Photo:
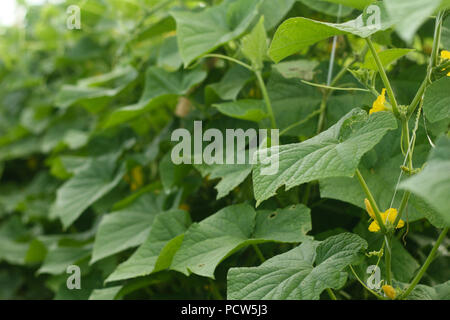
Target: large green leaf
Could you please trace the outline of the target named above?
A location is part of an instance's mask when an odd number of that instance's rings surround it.
[[[260,300],[265,299],[288,300],[294,300],[298,299],[307,300],[319,299],[321,292],[328,288],[339,289],[346,283],[347,273],[342,270],[349,265],[359,262],[361,256],[361,252],[367,248],[367,242],[355,234],[345,233],[329,238],[322,242],[316,242],[308,241],[285,253],[271,258],[258,267],[242,268],[233,268],[229,270],[227,279],[228,285],[228,291],[227,298],[233,300]]]
[[[182,244],[174,258],[171,268],[187,275],[193,273],[203,276],[213,278],[216,266],[227,257],[238,250],[251,244],[261,243],[270,241],[281,242],[300,242],[309,238],[306,234],[311,228],[309,209],[302,205],[293,206],[288,208],[276,210],[275,212],[265,211],[256,212],[251,206],[245,204],[228,206],[199,223],[193,224],[187,231]]]
[[[157,215],[146,240],[128,260],[119,265],[115,271],[106,279],[106,282],[128,279],[146,275],[168,268],[172,261],[174,255],[183,240],[183,234],[191,223],[190,218],[188,213],[180,210],[175,210],[164,212]]]
[[[436,144],[436,148],[432,151],[425,167],[420,173],[404,181],[400,184],[400,188],[408,190],[426,201],[428,205],[435,209],[440,219],[444,220],[446,227],[450,226],[450,214],[449,210],[450,206],[450,199],[447,192],[450,190],[450,138],[446,137],[441,137]]]
[[[446,76],[432,83],[427,89],[425,93],[423,109],[426,117],[430,122],[435,122],[446,119],[450,119],[450,95],[447,93],[450,88],[450,77]]]
[[[146,76],[146,82],[144,91],[139,101],[135,104],[119,108],[110,114],[102,125],[106,128],[114,126],[133,119],[146,112],[170,101],[175,102],[178,96],[186,94],[190,89],[204,80],[207,73],[199,69],[188,71],[169,72],[164,69],[152,66],[147,69]]]
[[[380,19],[375,19],[376,14],[375,11],[368,14],[364,13],[356,19],[339,24],[323,22],[313,20],[301,17],[288,19],[277,29],[269,51],[269,55],[276,63],[291,55],[320,41],[336,35],[351,34],[365,38],[379,31],[386,30],[392,25],[387,15],[383,5],[380,3],[375,5],[379,8],[380,14]]]
[[[236,38],[243,34],[258,14],[258,7],[261,0],[227,0],[219,5],[204,10],[200,12],[178,11],[170,12],[177,22],[177,30],[178,44],[183,61],[186,67],[196,59],[203,55]]]
[[[117,156],[111,155],[108,155],[97,158],[90,158],[87,162],[78,172],[57,191],[57,198],[52,208],[51,215],[59,217],[65,228],[69,227],[87,208],[114,188],[122,178],[125,173],[125,163],[117,168],[116,161]]]
[[[266,160],[258,163],[253,171],[253,181],[255,198],[258,204],[276,194],[277,189],[285,184],[287,190],[304,183],[323,178],[353,176],[362,156],[376,145],[388,131],[397,128],[397,123],[393,115],[387,112],[379,112],[370,116],[365,112],[359,109],[354,109],[328,130],[313,138],[301,143],[280,146],[270,149]],[[260,171],[270,166],[277,161],[279,162],[278,174],[273,175],[263,175]]]
[[[108,214],[103,217],[96,235],[92,256],[91,263],[95,262],[116,253],[139,245],[143,243],[147,237],[152,225],[153,220],[158,213],[162,211],[162,204],[160,200],[165,198],[159,198],[152,194],[148,193],[141,196],[129,206],[122,210]]]

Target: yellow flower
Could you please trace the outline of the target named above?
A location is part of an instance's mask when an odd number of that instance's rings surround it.
[[[369,231],[372,232],[376,232],[380,231],[380,227],[377,221],[376,222],[376,217],[373,209],[368,199],[365,199],[364,201],[366,208],[367,211],[370,217],[374,220],[369,226]],[[381,214],[381,219],[382,219],[384,223],[388,222],[392,225],[394,224],[398,214],[397,210],[393,208],[391,208],[382,213]],[[397,228],[402,228],[404,225],[404,221],[400,219],[396,227]]]
[[[392,286],[388,285],[383,285],[382,288],[384,292],[389,298],[393,300],[396,296],[396,292],[395,290]]]
[[[382,94],[378,96],[378,97],[374,102],[372,107],[369,112],[369,114],[375,113],[376,112],[389,110],[385,107],[386,97],[386,89],[382,89]]]
[[[132,181],[130,185],[130,189],[133,191],[134,191],[140,188],[144,183],[144,177],[143,168],[140,166],[135,166],[131,171]]]
[[[375,219],[375,215],[372,207],[369,200],[367,198],[365,199],[364,200],[364,204],[365,202],[366,209],[369,215],[372,219]]]
[[[441,59],[450,59],[450,51],[444,50],[442,51],[441,52]],[[446,75],[449,76],[450,76],[450,72]],[[441,70],[443,71],[446,69]]]
[[[444,50],[442,51],[441,52],[441,58],[444,59],[450,59],[450,51]]]
[[[380,228],[377,222],[376,221],[375,219],[369,226],[368,230],[371,232],[379,232],[380,230]]]
[[[398,212],[396,209],[392,208],[391,208],[387,210],[382,215],[383,222],[384,221],[389,221],[392,225],[394,224],[398,214]],[[404,225],[404,221],[400,219],[396,227],[398,229],[403,227]]]

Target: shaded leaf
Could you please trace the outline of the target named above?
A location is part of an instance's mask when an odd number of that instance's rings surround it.
[[[69,180],[57,191],[57,198],[51,209],[51,215],[59,217],[65,228],[71,225],[87,208],[114,188],[122,178],[125,173],[125,164],[122,164],[118,169],[116,165],[116,157],[111,155],[107,155],[102,157],[89,159],[85,165]]]
[[[241,0],[233,1],[227,0],[216,6],[204,10],[200,12],[178,11],[172,11],[171,13],[177,24],[177,30],[178,44],[185,67],[201,56],[238,37],[244,33],[258,13],[258,7],[261,0]]]
[[[97,231],[91,260],[91,264],[106,257],[130,248],[135,247],[143,243],[147,237],[154,219],[156,215],[162,211],[162,204],[160,200],[164,199],[151,194],[147,193],[141,196],[130,205],[122,210],[111,213],[104,216],[101,221]]]
[[[183,241],[183,234],[190,224],[190,218],[188,213],[180,210],[167,211],[156,216],[149,234],[146,240],[128,260],[119,265],[115,271],[105,281],[110,282],[143,276],[168,268],[172,261],[174,255]]]
[[[285,209],[280,209],[275,212],[265,211],[256,212],[250,205],[241,204],[227,207],[199,223],[194,223],[186,233],[182,244],[175,256],[171,268],[187,275],[193,273],[203,276],[213,278],[216,266],[227,257],[238,250],[251,244],[267,242],[300,242],[308,239],[307,233],[311,228],[309,209],[302,205],[293,206]]]

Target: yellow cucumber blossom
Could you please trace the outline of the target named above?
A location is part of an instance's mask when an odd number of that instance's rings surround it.
[[[131,170],[131,174],[132,180],[130,184],[130,189],[133,191],[135,191],[141,187],[144,183],[144,177],[143,168],[140,166],[136,166]]]
[[[368,199],[364,200],[366,207],[366,209],[370,217],[374,220],[369,226],[368,230],[371,232],[378,232],[380,231],[380,227],[378,223],[375,218],[375,214],[371,205]],[[393,208],[391,208],[380,214],[383,222],[384,223],[388,222],[392,225],[394,224],[398,214],[397,210]],[[404,221],[400,219],[396,227],[398,229],[403,227],[405,223],[404,222]]]
[[[375,219],[375,214],[369,200],[367,199],[368,198],[364,199],[364,204],[365,202],[366,209],[369,215],[372,219]]]
[[[441,52],[441,58],[444,59],[450,59],[450,51],[444,50],[442,51]]]
[[[383,284],[382,289],[386,295],[388,297],[393,300],[394,300],[396,296],[396,292],[394,288],[392,286],[388,285],[384,285]]]
[[[376,113],[374,112],[384,111],[388,110],[385,105],[386,99],[386,89],[382,89],[382,94],[378,96],[376,100],[374,102],[372,107],[369,112],[369,114]]]
[[[441,59],[445,60],[449,60],[450,58],[450,51],[444,50],[442,51],[441,52]],[[449,76],[450,76],[450,72],[446,75]]]

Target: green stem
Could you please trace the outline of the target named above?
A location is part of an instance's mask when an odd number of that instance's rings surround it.
[[[409,119],[414,112],[416,108],[419,104],[422,99],[422,98],[429,83],[428,82],[428,75],[424,80],[419,88],[418,93],[417,91],[416,95],[411,103],[408,108],[407,115],[407,119]]]
[[[225,55],[217,54],[207,54],[201,57],[204,58],[217,58],[230,61],[231,62],[238,64],[251,71],[254,71],[252,67],[249,65],[241,61],[231,57]]]
[[[412,149],[413,147],[409,144],[411,143],[409,133],[408,119],[402,119],[402,136],[405,142],[402,148],[406,148],[405,152],[407,153],[408,159],[408,167],[411,171],[413,170],[412,155],[413,151]]]
[[[411,194],[409,191],[405,191],[398,211],[398,214],[394,222],[394,223],[395,228],[398,224],[406,207],[409,200]]]
[[[254,71],[256,75],[258,82],[264,98],[269,116],[271,120],[272,129],[276,129],[278,127],[277,126],[270,99],[262,76],[260,71]]]
[[[428,256],[425,262],[411,283],[406,290],[400,295],[399,299],[405,299],[412,292],[423,276],[434,258],[435,255],[438,249],[445,237],[448,231],[448,227],[442,231],[440,235]]]
[[[408,108],[407,113],[407,120],[412,115],[420,102],[426,89],[430,83],[430,77],[432,73],[434,68],[437,64],[438,59],[439,55],[439,48],[441,36],[442,28],[442,23],[444,14],[443,12],[439,12],[436,18],[436,22],[435,27],[433,44],[432,51],[430,59],[426,77],[422,83],[416,95],[411,103]]]
[[[374,211],[375,215],[375,219],[380,227],[381,230],[383,234],[386,234],[386,229],[383,220],[382,220],[380,211],[373,196],[370,191],[370,190],[358,168],[356,171],[356,175],[360,184],[362,187]]]
[[[386,273],[387,283],[388,285],[392,285],[392,281],[391,264],[391,259],[392,261],[391,254],[391,235],[385,235],[386,250],[385,251],[385,261]]]
[[[383,65],[376,51],[370,38],[369,36],[366,40],[367,43],[374,59],[377,65],[379,73],[384,84],[386,88],[393,110],[394,113],[397,118],[400,118],[400,115],[396,98],[395,97],[392,87],[384,69]]]
[[[332,300],[338,300],[336,296],[332,290],[331,288],[327,288],[326,290]]]
[[[370,92],[370,90],[369,89],[357,88],[350,87],[350,88],[343,87],[339,87],[329,86],[321,84],[313,83],[305,80],[301,80],[301,82],[311,86],[322,88],[335,91],[357,91]]]
[[[265,262],[266,259],[264,257],[261,251],[257,245],[256,244],[252,244],[252,246],[255,251],[261,262],[261,263]]]
[[[256,76],[265,101],[266,106],[271,122],[272,130],[277,128],[275,117],[273,111],[272,105],[261,72],[258,70],[256,70],[249,65],[241,61],[231,57],[219,54],[207,54],[202,57],[205,58],[210,57],[214,58],[218,58],[230,61],[240,65],[251,71],[255,73]]]
[[[329,94],[329,90],[328,92],[324,93],[322,98],[319,110],[320,112],[318,123],[317,132],[318,135],[321,131],[322,132],[324,126],[326,111],[326,107]]]
[[[406,130],[407,138],[406,139],[407,145],[407,150],[409,159],[408,168],[411,175],[414,169],[413,166],[412,159],[414,151],[416,140],[416,135],[418,128],[419,124],[420,116],[423,106],[423,100],[421,100],[421,104],[417,113],[416,122],[412,134],[412,141],[409,137],[408,120],[406,119],[402,119],[403,125],[403,136]],[[394,222],[395,228],[398,224],[408,203],[410,196],[411,195],[409,191],[404,191],[403,197],[398,211],[398,214]]]
[[[436,18],[436,22],[435,29],[434,38],[431,56],[431,62],[430,69],[434,68],[437,64],[439,60],[439,47],[441,39],[442,28],[442,24],[444,15],[444,11],[440,11],[442,12],[439,12]]]

